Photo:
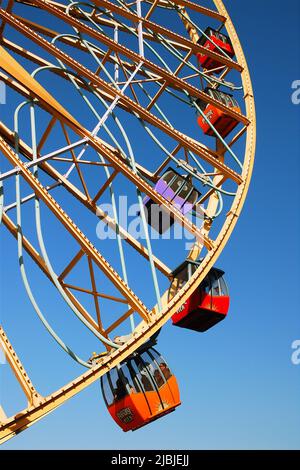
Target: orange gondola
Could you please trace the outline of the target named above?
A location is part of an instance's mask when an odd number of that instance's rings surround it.
[[[213,267],[208,274],[188,299],[172,317],[172,321],[173,325],[201,332],[204,332],[225,318],[228,312],[230,300],[227,286],[224,277],[224,271]],[[199,262],[195,262],[187,260],[172,273],[173,279],[170,289],[170,296],[174,296],[178,290],[182,288],[191,277],[199,266]]]
[[[110,414],[117,424],[121,427],[123,431],[135,430],[175,410],[176,407],[180,405],[180,398],[179,391],[176,379],[165,361],[159,353],[152,347],[151,347],[139,353],[135,353],[118,366],[113,369],[101,378],[101,387],[104,400]]]
[[[198,114],[197,121],[205,135],[215,136],[215,133],[209,123],[213,125],[223,139],[237,126],[238,120],[231,116],[225,111],[221,110],[214,104],[207,103],[198,98],[197,103],[209,122],[199,113]],[[204,91],[208,95],[234,111],[240,113],[240,108],[236,100],[231,96],[233,95],[218,90],[207,87]]]

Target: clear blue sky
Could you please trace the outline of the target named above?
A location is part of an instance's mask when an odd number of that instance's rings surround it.
[[[294,80],[300,80],[299,59],[299,2],[295,0],[282,1],[256,0],[239,2],[227,0],[226,5],[235,24],[247,58],[252,77],[256,101],[258,141],[253,179],[242,216],[218,263],[226,271],[231,295],[231,309],[227,320],[203,335],[166,325],[161,333],[159,347],[174,370],[180,384],[182,404],[174,413],[134,433],[122,433],[111,419],[101,398],[99,383],[93,385],[23,433],[4,445],[2,449],[203,449],[300,449],[300,366],[291,364],[292,341],[300,339],[299,296],[299,205],[300,201],[299,186],[300,169],[299,156],[299,107],[291,103],[291,85]],[[37,379],[43,392],[48,393],[63,383],[66,375],[70,378],[80,371],[78,367],[70,364],[51,342],[44,351],[44,342],[50,342],[33,314],[18,276],[14,242],[6,235],[2,240],[2,255],[8,264],[6,272],[2,267],[1,316],[22,352],[24,363]],[[16,401],[21,400],[18,392],[10,391],[11,380],[7,365],[0,367],[5,402],[11,393]],[[63,331],[63,322],[60,317],[61,302],[49,296],[43,302],[54,312]],[[55,374],[48,375],[48,365],[52,355],[58,364]],[[32,278],[38,282],[42,293],[46,285],[32,267]],[[13,263],[7,254],[11,250]],[[22,326],[18,330],[18,320]]]

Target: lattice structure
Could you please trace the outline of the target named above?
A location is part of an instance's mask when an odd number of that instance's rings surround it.
[[[0,79],[8,91],[7,105],[1,105],[0,148],[2,159],[0,206],[2,224],[17,241],[22,279],[35,311],[58,344],[86,370],[79,377],[47,397],[41,396],[33,385],[1,326],[0,341],[8,361],[28,401],[28,407],[10,418],[0,407],[0,440],[4,441],[23,430],[85,388],[127,357],[163,326],[191,295],[216,262],[235,226],[245,200],[252,172],[255,148],[255,108],[250,76],[242,49],[233,24],[222,2],[218,0],[211,1],[211,8],[186,0],[97,0],[85,2],[38,0],[19,2],[2,0],[0,11]],[[83,358],[73,351],[54,330],[39,305],[37,287],[30,284],[28,274],[32,261],[57,289],[66,306],[97,339],[102,355],[95,366],[88,362],[89,350]],[[169,290],[174,264],[160,237],[154,237],[145,215],[145,196],[157,205],[175,221],[174,228],[182,226],[189,235],[188,252],[185,240],[171,241],[177,261],[203,259],[190,280],[172,297]],[[199,189],[199,196],[190,217],[157,190],[157,183],[171,165]],[[143,237],[139,238],[121,221],[119,197],[126,194],[130,205],[135,203]],[[219,45],[215,46],[206,31],[207,24],[229,36],[234,53],[229,54]],[[227,135],[209,119],[208,105],[236,124],[236,129]],[[114,236],[99,243],[90,229],[91,220]],[[57,252],[45,247],[48,230],[58,234]],[[206,89],[234,96],[239,104],[237,109]],[[208,57],[213,67],[200,66],[198,57]],[[197,124],[197,117],[210,130],[204,135]],[[111,214],[103,208],[110,203]]]

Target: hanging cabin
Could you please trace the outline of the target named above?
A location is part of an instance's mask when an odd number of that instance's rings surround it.
[[[199,98],[196,102],[209,121],[215,128],[223,139],[239,124],[238,120],[229,115],[224,111],[220,110],[217,106],[207,103],[200,99]],[[204,91],[207,94],[212,98],[224,105],[239,113],[241,112],[238,102],[232,97],[232,95],[218,90],[207,87]],[[201,114],[197,112],[198,115],[197,120],[198,124],[203,131],[205,135],[216,136],[213,129]]]
[[[172,321],[173,325],[201,332],[205,331],[224,319],[228,313],[230,300],[227,286],[224,277],[224,271],[214,267],[210,271],[190,297],[178,310],[172,317]],[[173,280],[170,287],[169,296],[172,297],[185,285],[197,269],[200,263],[186,260],[172,273]]]
[[[231,58],[233,58],[235,54],[233,49],[232,44],[228,36],[210,27],[208,27],[204,32],[204,33],[199,39],[197,43],[205,48],[217,53],[222,54],[221,50],[225,53]],[[225,66],[217,60],[212,58],[205,54],[197,53],[197,58],[199,63],[203,68],[207,70],[211,70],[220,68]],[[215,73],[219,73],[222,69],[220,70],[216,70]]]
[[[133,431],[175,410],[176,407],[180,405],[180,399],[179,390],[176,379],[164,359],[154,348],[150,347],[140,353],[135,353],[122,363],[110,371],[101,378],[101,387],[104,400],[107,408],[111,416],[117,424],[121,427],[123,431]]]
[[[178,173],[169,167],[163,175],[159,179],[155,185],[154,189],[157,192],[167,200],[184,215],[192,210],[196,203],[200,194],[193,185],[190,176],[183,176]],[[149,225],[153,227],[158,232],[162,234],[172,226],[174,222],[174,217],[157,204],[148,196],[144,199],[144,205],[147,209],[146,213],[146,217]]]

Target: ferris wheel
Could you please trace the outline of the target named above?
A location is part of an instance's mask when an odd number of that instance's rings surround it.
[[[236,31],[222,1],[156,0],[30,0],[26,1],[3,0],[0,9],[0,80],[6,89],[6,104],[0,105],[0,148],[2,164],[0,178],[0,210],[2,227],[15,238],[21,278],[32,306],[32,312],[65,354],[65,360],[77,361],[80,373],[71,381],[44,397],[26,372],[29,364],[21,362],[22,350],[13,340],[13,332],[0,327],[0,343],[8,363],[28,402],[28,406],[9,417],[0,405],[0,443],[24,430],[100,378],[104,401],[112,417],[124,431],[136,429],[174,410],[180,403],[179,388],[173,372],[156,348],[159,331],[170,318],[174,326],[204,333],[226,317],[229,307],[229,296],[223,272],[216,263],[236,224],[248,191],[254,159],[256,131],[254,98],[248,68]],[[49,282],[49,294],[63,300],[59,332],[53,314],[39,297],[39,286],[30,273],[33,269]],[[89,338],[79,352],[66,340],[61,323],[67,327],[70,317]]]

